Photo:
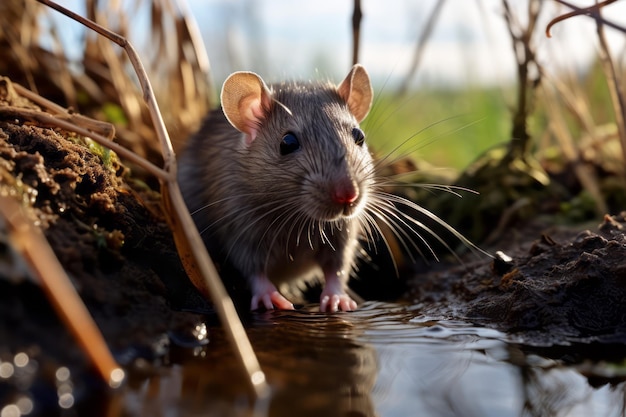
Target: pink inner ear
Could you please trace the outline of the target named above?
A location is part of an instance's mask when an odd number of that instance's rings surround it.
[[[246,133],[246,139],[247,145],[251,144],[257,136],[258,130],[265,116],[261,103],[260,98],[246,98],[241,101],[240,106],[241,114],[243,118],[245,128],[244,129],[244,133]]]

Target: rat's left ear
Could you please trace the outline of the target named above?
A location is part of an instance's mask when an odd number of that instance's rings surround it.
[[[371,107],[373,98],[373,91],[368,73],[362,65],[355,64],[348,75],[337,88],[338,93],[347,104],[350,111],[355,117],[359,123],[367,116]]]
[[[255,139],[259,129],[266,117],[272,102],[270,90],[260,76],[252,72],[237,72],[230,75],[223,84],[221,94],[222,109],[228,121],[238,130],[247,135],[247,143],[248,145]]]

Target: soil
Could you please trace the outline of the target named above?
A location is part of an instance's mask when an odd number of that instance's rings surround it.
[[[160,196],[155,192],[134,182],[129,171],[112,154],[105,157],[93,152],[94,146],[78,135],[50,126],[44,126],[14,115],[0,118],[0,195],[17,197],[22,202],[24,213],[38,223],[116,356],[123,365],[128,365],[138,358],[152,360],[163,355],[170,341],[168,334],[180,332],[179,339],[184,338],[204,316],[175,309],[180,298],[191,298],[200,311],[204,305],[210,313],[210,306],[201,300],[188,281],[175,249],[171,233],[159,208]],[[43,364],[66,364],[75,375],[89,371],[82,353],[29,272],[19,254],[13,251],[11,239],[1,221],[0,247],[0,361],[7,361],[18,352],[25,352]],[[8,80],[0,81],[0,109],[37,109],[35,105],[19,97]]]
[[[626,254],[626,211],[616,216],[607,215],[597,227],[585,230],[569,228],[546,227],[542,233],[533,235],[534,239],[516,243],[504,251],[494,250],[494,258],[491,262],[478,261],[455,267],[448,267],[419,275],[410,285],[410,299],[415,303],[422,303],[425,315],[462,317],[481,325],[492,327],[507,333],[511,339],[527,345],[542,346],[567,345],[578,343],[626,344],[626,265],[624,261]]]
[[[19,109],[38,110],[37,106],[17,96],[8,79],[0,81],[0,108],[18,110],[9,117],[0,113],[0,194],[19,198],[27,215],[36,220],[97,323],[118,360],[125,366],[158,362],[171,344],[180,344],[193,339],[190,333],[197,323],[213,317],[210,305],[202,299],[188,281],[175,249],[172,236],[159,206],[160,196],[157,191],[141,185],[116,157],[100,150],[76,134],[19,117]],[[626,257],[625,214],[606,216],[599,227],[561,230],[534,222],[509,233],[522,237],[515,241],[504,236],[490,246],[492,254],[501,251],[494,259],[484,257],[465,263],[439,263],[403,282],[408,288],[406,298],[421,306],[424,315],[467,319],[499,329],[528,345],[549,346],[576,343],[626,343]],[[12,247],[10,235],[0,228],[0,361],[6,361],[22,350],[40,362],[38,378],[54,382],[54,371],[59,363],[70,367],[73,373],[95,383],[85,358]],[[360,285],[370,285],[364,293],[397,296],[398,286],[392,292],[384,282],[363,280]],[[5,384],[0,384],[0,399],[11,390]]]

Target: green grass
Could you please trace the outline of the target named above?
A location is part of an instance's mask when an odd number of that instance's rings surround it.
[[[362,125],[368,137],[370,147],[380,154],[385,155],[398,146],[401,146],[396,155],[410,156],[436,166],[462,170],[478,156],[491,147],[509,141],[510,131],[510,111],[504,96],[501,89],[469,89],[465,90],[436,90],[414,92],[405,97],[399,97],[383,92],[379,94],[368,117]]]
[[[514,84],[506,88],[488,88],[468,87],[464,89],[425,89],[413,92],[405,97],[397,97],[390,91],[375,89],[375,100],[372,110],[362,126],[367,135],[370,146],[378,155],[386,155],[396,147],[401,146],[396,155],[407,156],[424,161],[437,167],[444,167],[461,171],[488,149],[510,141],[512,113],[511,109],[516,101]],[[586,100],[588,117],[593,127],[616,123],[605,76],[600,65],[596,62],[585,75],[563,74],[562,80],[578,100]],[[563,153],[549,131],[550,120],[547,109],[553,106],[560,107],[568,130],[576,145],[586,133],[580,122],[565,105],[560,93],[557,100],[548,100],[538,92],[531,101],[530,114],[527,121],[533,153],[540,146],[550,146],[559,156]],[[550,149],[540,149],[544,154]]]

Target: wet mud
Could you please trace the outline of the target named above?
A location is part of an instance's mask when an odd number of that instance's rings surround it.
[[[163,355],[170,344],[169,333],[189,334],[200,320],[200,314],[185,313],[173,308],[178,300],[169,294],[196,294],[187,279],[176,252],[171,234],[159,208],[160,195],[130,179],[130,173],[112,154],[77,135],[52,126],[43,126],[20,116],[18,111],[0,119],[0,194],[19,199],[24,214],[41,228],[117,358],[124,365],[132,364],[137,358],[153,360]],[[91,381],[90,367],[81,351],[59,318],[18,252],[12,249],[18,246],[8,233],[3,220],[0,232],[0,363],[10,361],[17,353],[24,352],[40,364],[35,375],[25,374],[24,378],[51,382],[54,388],[56,366],[63,364],[75,375],[84,375]],[[0,79],[0,109],[38,109],[34,104],[26,102],[15,94],[10,81]],[[4,388],[0,382],[0,404]],[[17,385],[25,385],[24,381],[13,381]]]
[[[547,227],[541,233],[533,235],[533,239],[512,246],[510,242],[501,244],[508,249],[500,250],[497,245],[493,247],[494,260],[486,262],[480,261],[421,274],[410,283],[410,301],[423,305],[425,312],[439,316],[462,318],[506,332],[512,339],[530,345],[545,346],[595,342],[609,344],[626,342],[626,260],[625,212],[615,216],[607,215],[599,225],[586,229]]]

